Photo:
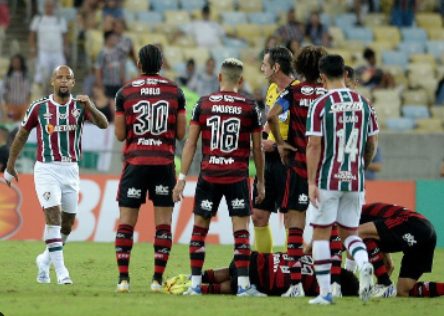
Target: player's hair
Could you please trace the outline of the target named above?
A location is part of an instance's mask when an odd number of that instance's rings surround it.
[[[242,76],[243,72],[243,64],[240,60],[233,58],[229,58],[224,60],[221,67],[221,73],[224,81],[226,81],[233,84],[237,84]]]
[[[364,59],[368,59],[374,57],[375,57],[375,52],[370,48],[365,48],[364,53],[363,51],[363,55]]]
[[[162,58],[162,53],[159,48],[151,44],[149,44],[142,47],[139,52],[139,59],[141,66],[143,74],[157,74],[160,70],[162,66],[163,56]]]
[[[341,287],[342,295],[345,296],[358,296],[359,284],[357,277],[351,272],[342,268],[341,269]]]
[[[351,66],[345,65],[344,68],[347,73],[347,78],[352,81],[355,81],[356,75],[354,70]]]
[[[319,69],[320,73],[325,75],[329,80],[339,79],[343,78],[344,74],[344,60],[341,55],[329,54],[320,59],[319,64]]]
[[[288,76],[292,74],[293,69],[292,67],[292,63],[293,55],[290,50],[285,47],[279,46],[277,46],[277,47],[265,49],[264,54],[269,54],[268,61],[271,66],[273,66],[276,64],[280,64],[280,69],[284,74]]]
[[[328,54],[326,48],[319,46],[306,46],[299,50],[299,52],[293,60],[293,67],[297,73],[303,75],[306,81],[314,82],[318,79],[320,75],[318,66],[320,59]]]

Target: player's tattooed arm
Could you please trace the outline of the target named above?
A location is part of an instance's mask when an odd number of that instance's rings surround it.
[[[378,143],[378,135],[368,136],[365,152],[364,155],[365,166],[365,170],[367,170],[373,159],[376,154]]]
[[[10,149],[9,157],[6,170],[12,176],[18,181],[18,174],[16,170],[15,169],[15,164],[17,159],[29,137],[30,131],[29,131],[22,127],[17,133],[13,142]],[[7,184],[10,185],[10,183]]]
[[[91,101],[87,95],[77,95],[76,99],[84,109],[90,113],[91,117],[91,122],[95,125],[101,129],[106,129],[108,126],[108,121],[104,114],[101,112],[94,106],[93,105]]]

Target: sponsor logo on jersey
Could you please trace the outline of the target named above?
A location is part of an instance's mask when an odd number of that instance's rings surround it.
[[[300,106],[303,107],[309,107],[317,100],[305,99],[301,99],[299,103]]]
[[[301,93],[305,95],[312,95],[315,91],[316,90],[312,87],[308,86],[303,86],[301,89]]]
[[[161,140],[151,139],[139,138],[137,144],[137,145],[152,146],[158,146],[162,145],[162,141]]]
[[[235,209],[245,209],[245,200],[243,199],[234,199],[233,201],[232,199],[231,205],[232,203],[232,208]]]
[[[136,80],[132,82],[132,86],[135,87],[140,87],[144,85],[145,84],[145,80],[141,79],[137,80]]]
[[[235,101],[233,96],[228,95],[224,95],[224,101],[233,103]]]
[[[45,125],[45,130],[48,134],[52,134],[54,131],[54,126],[50,124],[46,124],[48,125]]]
[[[155,187],[155,191],[156,195],[168,195],[169,193],[169,188],[166,186],[159,185]]]
[[[347,182],[352,182],[353,180],[357,180],[357,179],[356,175],[354,175],[349,171],[338,171],[340,172],[336,174],[335,173],[333,177],[338,180],[340,181]]]
[[[159,88],[141,88],[140,90],[140,94],[143,95],[160,95],[161,91],[161,89]]]
[[[129,188],[127,192],[127,197],[130,198],[140,198],[141,196],[141,190],[139,189],[137,189],[133,187],[134,188]]]
[[[211,95],[209,98],[210,101],[214,102],[218,102],[222,101],[223,97],[222,95]]]
[[[75,109],[71,111],[71,112],[74,117],[75,118],[77,119],[80,115],[81,114],[81,110],[79,109]]]
[[[65,120],[69,117],[69,113],[59,113],[59,119]]]
[[[52,117],[54,115],[48,112],[43,115],[43,116],[45,120],[50,120]]]
[[[150,85],[154,85],[160,83],[164,83],[164,84],[168,83],[168,81],[163,79],[151,78],[147,79],[146,80],[146,84]]]
[[[243,108],[234,106],[226,105],[213,105],[212,108],[212,112],[217,113],[223,113],[236,114],[240,114],[242,113],[242,109]]]
[[[210,156],[209,162],[210,164],[223,165],[229,165],[235,162],[233,158],[218,157],[214,156]]]
[[[207,211],[212,211],[213,203],[208,200],[203,200],[201,203],[201,208]]]
[[[339,112],[360,111],[363,109],[363,102],[342,102],[340,103],[336,103],[332,104],[330,109],[329,113]]]
[[[64,156],[62,156],[61,159],[62,162],[72,162],[72,158]]]
[[[43,197],[47,202],[50,198],[51,194],[51,192],[46,192],[44,194],[43,192]]]
[[[319,95],[323,95],[328,91],[324,88],[315,88],[316,94]]]
[[[298,198],[298,202],[301,204],[308,204],[308,200],[309,200],[307,195],[302,193],[303,194],[300,194]]]
[[[59,132],[74,131],[78,129],[77,125],[58,125],[54,126],[50,124],[49,124],[47,125],[46,126],[46,131],[50,134],[52,134],[54,132]],[[51,130],[52,128],[52,132]]]
[[[414,235],[413,235],[409,233],[406,234],[401,237],[408,243],[409,247],[415,246],[414,245],[418,242],[415,239]]]

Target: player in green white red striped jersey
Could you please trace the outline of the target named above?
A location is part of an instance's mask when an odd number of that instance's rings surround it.
[[[18,181],[18,175],[15,169],[15,162],[26,142],[32,129],[37,127],[38,150],[34,173],[34,179],[37,196],[44,211],[46,224],[44,234],[46,249],[44,253],[38,256],[36,262],[39,270],[37,278],[38,283],[50,283],[49,272],[50,262],[54,264],[59,284],[72,284],[69,273],[64,264],[63,247],[70,233],[75,220],[79,191],[79,185],[78,162],[81,157],[81,138],[84,121],[88,120],[100,128],[104,129],[108,126],[108,122],[103,114],[98,111],[86,95],[73,96],[69,93],[75,83],[74,74],[68,66],[59,66],[54,71],[51,82],[55,92],[49,96],[33,102],[28,109],[20,129],[11,147],[5,178],[9,186],[14,178]]]
[[[375,111],[367,100],[358,94],[346,88],[344,81],[344,59],[338,55],[327,55],[320,60],[319,65],[321,76],[328,93],[317,100],[312,104],[307,118],[307,129],[306,134],[309,138],[307,149],[307,164],[310,204],[308,212],[310,223],[314,227],[313,236],[313,253],[315,269],[320,289],[320,295],[315,299],[310,301],[311,304],[328,304],[332,303],[330,267],[331,269],[331,255],[329,247],[329,240],[333,223],[337,223],[340,236],[347,250],[354,258],[360,270],[360,296],[363,301],[370,299],[373,287],[373,267],[369,262],[368,255],[364,244],[357,234],[362,204],[362,192],[364,188],[364,169],[372,160],[376,151],[377,143],[378,126]]]

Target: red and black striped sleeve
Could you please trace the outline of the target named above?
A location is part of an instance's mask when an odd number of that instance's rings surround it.
[[[121,88],[117,93],[115,98],[116,110],[116,115],[123,115],[125,114],[124,103],[123,88]]]
[[[252,132],[262,132],[263,128],[263,126],[261,123],[261,112],[256,102],[255,101],[253,105],[252,118],[252,124],[251,128]]]
[[[185,113],[186,111],[186,98],[184,93],[182,89],[179,86],[178,91],[178,113]]]
[[[190,125],[192,124],[199,125],[200,123],[201,106],[202,102],[202,97],[195,105],[192,114],[192,116],[190,121]]]

